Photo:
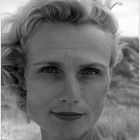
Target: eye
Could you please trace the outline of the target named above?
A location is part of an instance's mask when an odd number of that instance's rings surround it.
[[[88,67],[89,68],[85,68],[80,71],[80,75],[99,75],[100,74],[100,70],[96,68]]]
[[[59,74],[60,72],[60,71],[57,67],[53,66],[46,66],[42,67],[39,71],[39,72],[46,73],[55,74]]]

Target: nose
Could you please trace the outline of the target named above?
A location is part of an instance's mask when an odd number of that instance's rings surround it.
[[[60,97],[59,100],[61,103],[68,103],[73,104],[73,103],[75,104],[81,101],[82,97],[81,99],[81,94],[80,85],[76,79],[77,78],[72,77],[74,78],[72,78],[65,80],[64,86]]]

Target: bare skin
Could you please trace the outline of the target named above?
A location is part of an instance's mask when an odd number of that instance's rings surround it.
[[[27,109],[28,113],[32,119],[40,126],[42,136],[42,140],[89,140],[94,139],[94,127],[102,111],[104,99],[109,89],[111,77],[111,72],[109,66],[112,47],[113,42],[109,34],[94,26],[89,24],[85,25],[78,25],[80,26],[65,24],[42,24],[41,26],[28,41],[27,44],[28,48],[27,63],[25,75],[27,94]]]

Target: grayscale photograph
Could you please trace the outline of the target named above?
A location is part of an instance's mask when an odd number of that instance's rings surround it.
[[[1,140],[139,140],[139,44],[138,21],[138,0],[1,0],[1,9]]]

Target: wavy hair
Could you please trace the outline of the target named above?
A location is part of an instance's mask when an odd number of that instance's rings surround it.
[[[102,4],[99,0],[32,0],[20,9],[13,15],[7,15],[2,21],[2,49],[2,84],[7,85],[12,89],[16,90],[17,95],[26,102],[26,91],[24,88],[24,69],[26,65],[26,51],[25,44],[28,39],[34,32],[42,23],[68,23],[77,25],[78,24],[82,24],[91,23],[97,26],[103,30],[111,34],[114,41],[114,45],[112,49],[112,54],[110,62],[110,67],[113,68],[117,63],[120,57],[120,53],[117,38],[118,25],[113,15],[111,14],[109,0],[106,4]],[[24,106],[21,102],[20,107]]]

